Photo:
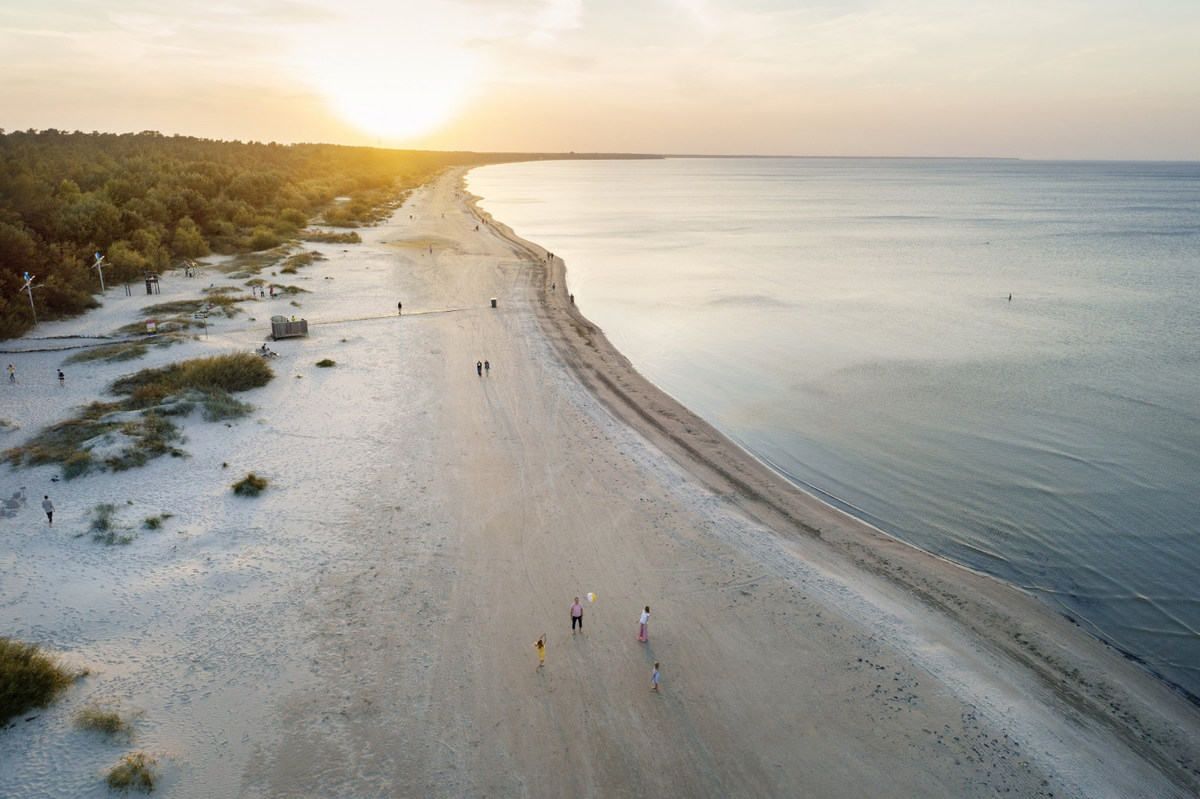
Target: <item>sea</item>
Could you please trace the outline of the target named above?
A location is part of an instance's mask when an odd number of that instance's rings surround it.
[[[566,260],[568,287],[581,309],[645,376],[803,489],[924,550],[1024,587],[1188,694],[1200,697],[1200,164],[935,159],[672,158],[635,161],[551,161],[484,166],[468,173],[468,187],[494,217]]]

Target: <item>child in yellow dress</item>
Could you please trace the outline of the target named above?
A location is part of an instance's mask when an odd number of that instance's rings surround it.
[[[546,641],[547,635],[544,633],[534,644],[536,650],[539,658],[539,664],[535,669],[535,673],[544,666]]]

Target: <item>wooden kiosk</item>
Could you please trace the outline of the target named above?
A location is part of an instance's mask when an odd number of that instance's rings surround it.
[[[308,333],[308,327],[307,322],[304,318],[296,321],[289,321],[287,317],[280,315],[271,316],[271,322],[272,338],[277,341],[284,338],[301,337],[307,337]]]

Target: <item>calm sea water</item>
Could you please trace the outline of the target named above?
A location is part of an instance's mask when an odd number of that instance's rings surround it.
[[[492,166],[471,171],[468,184],[496,217],[567,260],[569,286],[581,307],[646,376],[800,485],[908,542],[1035,591],[1093,631],[1192,693],[1200,695],[1200,164],[886,160],[676,159],[632,162],[549,162]]]

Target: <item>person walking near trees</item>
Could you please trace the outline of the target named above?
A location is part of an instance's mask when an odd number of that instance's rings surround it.
[[[575,597],[570,609],[570,613],[572,624],[572,635],[576,635],[576,626],[577,624],[581,634],[583,630],[582,619],[583,609],[579,597]]]
[[[49,499],[48,495],[44,495],[44,499],[42,503],[42,506],[48,518],[49,525],[53,527],[53,518],[54,508],[53,504]]]
[[[640,618],[638,640],[642,642],[648,642],[648,624],[650,616],[650,610],[649,605],[645,606]]]

